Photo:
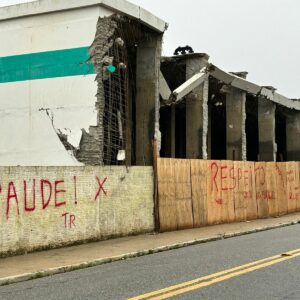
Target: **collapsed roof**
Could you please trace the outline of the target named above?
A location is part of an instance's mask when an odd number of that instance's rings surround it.
[[[196,74],[173,91],[171,94],[166,94],[165,89],[163,98],[167,104],[181,101],[185,96],[198,86],[202,84],[209,76],[213,77],[226,85],[242,90],[250,94],[260,97],[265,98],[277,104],[279,104],[290,109],[300,110],[300,101],[296,99],[292,99],[288,98],[281,94],[277,93],[275,88],[270,86],[261,86],[257,84],[243,78],[240,74],[234,73],[229,73],[225,71],[210,62],[206,67],[203,68]],[[160,79],[163,86],[163,78]],[[168,100],[165,96],[168,95]]]

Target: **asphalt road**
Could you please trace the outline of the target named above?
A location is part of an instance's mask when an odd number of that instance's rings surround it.
[[[27,299],[110,299],[114,300],[121,299],[126,299],[186,282],[195,279],[276,255],[300,248],[300,224],[287,227],[198,245],[108,264],[86,269],[6,286],[0,287],[0,299]],[[185,292],[183,288],[194,286],[188,285],[174,289],[181,292],[170,299],[292,299],[300,299],[300,251],[293,255],[283,255],[254,265],[257,270],[249,271],[248,267],[242,267],[236,271],[227,271],[222,275],[214,275],[209,279],[213,281],[200,279],[199,288],[195,287]],[[151,299],[165,299],[156,296]],[[165,295],[169,299],[166,292],[157,296]],[[233,274],[232,278],[227,278],[229,274]]]

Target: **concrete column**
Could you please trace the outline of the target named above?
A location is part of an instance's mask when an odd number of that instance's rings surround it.
[[[287,160],[292,161],[300,161],[300,112],[296,111],[298,112],[292,112],[287,116],[286,121],[286,128],[287,148]]]
[[[245,130],[246,112],[246,93],[236,88],[230,87],[226,95],[226,124],[227,158],[229,160],[246,160],[246,134]]]
[[[159,79],[160,63],[162,39],[160,35],[153,35],[151,37],[147,36],[147,39],[140,41],[138,45],[137,52],[136,83],[136,165],[152,165],[153,155],[152,140],[156,139],[158,143],[158,152],[160,148],[159,116]]]
[[[208,78],[203,84],[198,87],[190,94],[186,98],[186,158],[196,159],[202,158],[207,159],[207,138],[208,116]],[[207,55],[198,56],[194,54],[187,58],[186,65],[186,79],[190,78],[197,73],[204,67],[207,65],[208,59]]]
[[[276,156],[277,148],[275,138],[275,115],[276,105],[272,102],[262,97],[258,97],[258,117],[259,139],[259,161],[276,161]]]

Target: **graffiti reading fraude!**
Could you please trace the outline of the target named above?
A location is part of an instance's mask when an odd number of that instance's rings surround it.
[[[70,207],[71,204],[75,206],[78,205],[79,201],[87,201],[94,203],[102,197],[107,197],[108,193],[106,185],[108,178],[106,177],[95,176],[94,181],[90,183],[94,190],[94,192],[80,200],[78,197],[77,176],[74,176],[69,179],[59,179],[51,180],[43,178],[39,179],[26,179],[17,181],[9,180],[8,183],[0,183],[0,194],[5,203],[5,213],[7,221],[13,214],[18,217],[21,213],[28,214],[38,211],[45,211],[50,208],[59,209],[63,210],[66,207]],[[63,211],[61,215],[62,219],[62,223],[65,228],[71,228],[76,227],[76,216],[74,213],[67,211]]]

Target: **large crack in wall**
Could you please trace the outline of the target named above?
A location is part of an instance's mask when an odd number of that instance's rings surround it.
[[[103,81],[105,75],[104,66],[113,62],[113,58],[107,56],[108,51],[113,45],[114,41],[112,38],[117,27],[116,16],[99,18],[97,25],[96,36],[89,50],[90,55],[89,63],[93,64],[97,74],[96,79],[98,87],[97,92],[96,110],[97,110],[97,126],[90,126],[88,132],[84,129],[82,129],[82,135],[79,147],[74,156],[81,162],[88,165],[104,165],[104,138],[103,121],[105,102],[105,95]]]
[[[51,121],[53,127],[66,150],[71,151],[77,160],[86,165],[93,165],[116,164],[117,160],[118,148],[124,147],[119,140],[123,138],[123,127],[121,123],[126,121],[124,115],[117,109],[113,110],[113,106],[118,108],[123,106],[123,102],[127,101],[125,94],[116,94],[115,89],[125,88],[120,81],[124,79],[123,73],[127,71],[125,62],[120,63],[119,52],[118,48],[121,48],[125,45],[123,39],[117,35],[116,30],[121,21],[120,15],[113,15],[108,17],[100,17],[97,23],[96,34],[93,42],[89,49],[90,57],[88,63],[93,65],[96,73],[97,90],[95,108],[97,112],[97,121],[96,125],[89,126],[88,130],[83,128],[79,145],[76,146],[71,143],[68,135],[55,126],[54,115]],[[109,67],[113,67],[117,63],[118,75],[112,75],[109,71]],[[111,98],[119,98],[115,101],[121,102],[116,105]],[[112,138],[112,131],[119,138]],[[118,49],[112,52],[112,48]],[[115,53],[117,57],[114,57]]]
[[[136,119],[136,76],[137,52],[138,46],[152,37],[153,32],[146,27],[137,20],[115,14],[108,17],[100,17],[97,23],[96,34],[93,42],[89,49],[90,58],[85,63],[93,65],[96,75],[97,89],[95,107],[87,108],[88,112],[84,121],[84,125],[78,124],[78,128],[65,128],[62,115],[58,118],[59,122],[55,121],[55,112],[53,112],[52,125],[57,135],[67,151],[71,153],[80,162],[86,165],[109,165],[130,164],[135,161],[135,157],[136,137],[135,133]],[[95,119],[91,119],[93,115],[90,109],[93,109]]]

